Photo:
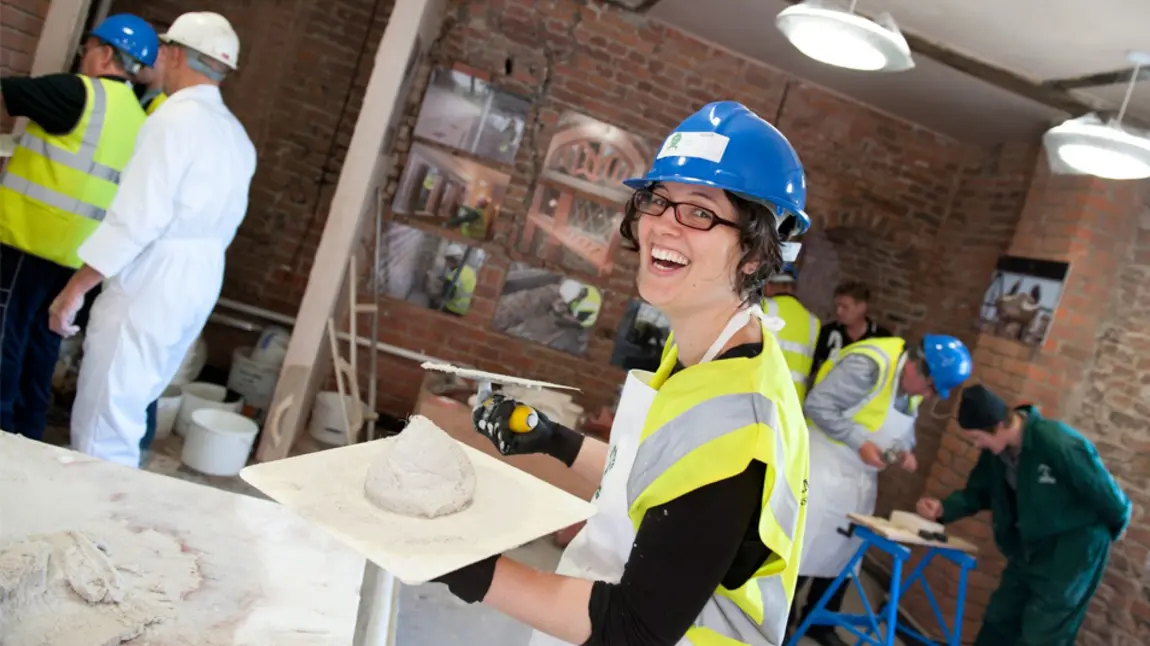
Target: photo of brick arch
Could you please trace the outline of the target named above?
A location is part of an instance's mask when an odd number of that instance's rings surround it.
[[[562,114],[551,141],[518,244],[518,250],[558,264],[564,268],[605,277],[613,270],[615,253],[621,241],[618,229],[630,191],[621,184],[622,180],[645,173],[651,148],[641,139],[616,127],[571,111]]]

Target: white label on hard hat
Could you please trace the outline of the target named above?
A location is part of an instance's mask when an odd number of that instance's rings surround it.
[[[711,132],[674,132],[665,142],[657,157],[659,159],[670,156],[705,159],[713,163],[720,163],[730,139],[723,135]]]

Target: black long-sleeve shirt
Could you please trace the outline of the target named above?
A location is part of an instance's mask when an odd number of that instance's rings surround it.
[[[2,96],[5,110],[13,117],[26,117],[35,122],[49,134],[62,135],[71,132],[82,118],[87,99],[87,90],[83,82],[77,75],[60,73],[34,77],[6,77],[0,80],[0,96]],[[128,82],[127,78],[115,76],[103,76],[104,79]]]

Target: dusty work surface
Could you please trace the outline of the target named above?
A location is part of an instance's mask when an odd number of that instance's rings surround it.
[[[97,460],[78,453],[0,432],[0,544],[12,543],[31,535],[114,526],[138,534],[159,533],[177,543],[182,552],[194,555],[198,579],[191,590],[173,604],[171,616],[128,643],[132,646],[347,646],[353,637],[364,559],[279,505]]]

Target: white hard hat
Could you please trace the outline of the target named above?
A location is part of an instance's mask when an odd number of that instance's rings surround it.
[[[180,44],[226,65],[233,70],[237,69],[240,44],[238,36],[227,19],[219,14],[211,12],[191,12],[180,15],[160,38],[162,42]]]
[[[571,279],[565,279],[559,288],[560,296],[565,302],[569,303],[575,300],[580,294],[584,287],[583,284]]]
[[[445,250],[445,257],[463,257],[465,253],[463,246],[458,244],[453,243],[448,245]]]

